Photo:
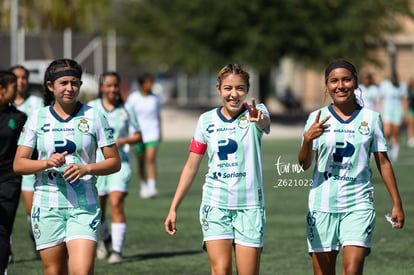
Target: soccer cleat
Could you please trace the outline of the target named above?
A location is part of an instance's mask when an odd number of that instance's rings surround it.
[[[109,257],[108,259],[108,263],[111,264],[116,264],[122,262],[123,259],[122,258],[121,254],[117,252],[113,251]]]
[[[98,243],[97,249],[96,251],[96,255],[98,259],[104,259],[108,257],[109,256],[111,240],[110,239],[103,241],[104,240],[100,240]]]
[[[140,197],[144,199],[150,198],[149,197],[148,192],[148,187],[145,185],[141,185],[140,190]]]
[[[148,198],[152,198],[157,196],[158,194],[158,192],[156,188],[154,187],[148,187],[147,190],[147,194]]]
[[[149,199],[157,196],[158,194],[158,192],[156,188],[155,187],[141,186],[140,195],[141,198],[145,199]]]

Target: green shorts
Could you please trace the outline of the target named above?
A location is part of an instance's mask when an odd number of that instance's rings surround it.
[[[410,108],[407,110],[407,114],[409,118],[414,118],[414,109],[412,108]]]
[[[123,192],[127,193],[128,192],[131,176],[131,168],[129,162],[122,162],[120,171],[115,173],[104,176],[98,176],[96,185],[98,192],[99,196],[107,195],[111,192],[116,191]]]
[[[134,153],[138,155],[142,155],[144,154],[146,149],[149,148],[157,148],[159,145],[159,141],[152,141],[144,143],[141,142],[134,145],[133,148]]]
[[[308,211],[307,216],[307,235],[308,249],[309,253],[314,252],[318,252],[339,251],[341,246],[343,247],[348,245],[359,246],[368,248],[367,254],[369,253],[371,246],[372,235],[375,225],[375,212],[372,208],[365,210],[358,210],[342,213],[329,213],[317,211]]]
[[[266,221],[265,208],[233,210],[222,209],[202,204],[199,211],[201,225],[203,234],[203,246],[206,241],[214,240],[233,239],[234,243],[250,247],[256,247],[261,248],[263,245],[264,232]]]
[[[23,175],[22,178],[22,185],[21,190],[24,191],[29,191],[34,192],[34,188],[35,180],[36,179],[34,174],[29,174],[31,175]]]
[[[68,242],[75,239],[85,239],[97,242],[100,224],[101,210],[99,205],[89,205],[89,206],[78,208],[54,208],[33,206],[31,213],[32,229],[36,243],[36,249],[39,250],[55,246],[63,242]]]

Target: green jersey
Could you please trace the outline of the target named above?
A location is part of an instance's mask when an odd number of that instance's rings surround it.
[[[108,123],[104,115],[97,109],[78,103],[78,106],[72,115],[66,119],[62,119],[54,110],[52,106],[43,107],[31,115],[26,123],[17,144],[37,149],[40,160],[48,160],[50,156],[56,152],[61,153],[67,151],[66,160],[66,164],[74,163],[83,165],[96,162],[96,153],[97,149],[114,144],[113,129],[109,127]],[[37,206],[58,207],[77,207],[81,204],[99,204],[96,186],[96,177],[88,175],[81,178],[79,184],[73,185],[65,181],[62,175],[64,167],[59,167],[36,172],[35,191],[33,205]]]
[[[23,112],[28,115],[44,106],[43,103],[43,99],[37,96],[31,95],[29,95],[21,104],[17,105],[15,103],[15,105],[18,110]]]
[[[128,110],[124,108],[123,104],[120,104],[110,111],[106,110],[102,103],[102,99],[95,99],[87,104],[94,108],[98,108],[106,117],[110,126],[113,130],[113,135],[115,139],[122,137],[127,137],[141,131],[137,120],[136,119],[137,116],[130,113],[134,110]],[[121,162],[129,162],[129,145],[124,145],[119,148],[119,151]],[[103,160],[103,156],[99,149],[98,152],[98,160]]]
[[[190,150],[196,153],[204,153],[207,149],[208,157],[208,170],[203,187],[202,203],[208,205],[225,209],[236,209],[257,208],[264,207],[263,180],[262,175],[261,152],[261,140],[264,132],[269,132],[269,129],[259,129],[256,124],[249,121],[249,115],[247,110],[242,111],[236,118],[228,120],[221,113],[219,108],[203,113],[199,118]],[[266,107],[262,104],[258,104],[256,107],[261,110],[263,114],[268,115]]]
[[[314,170],[313,183],[309,195],[309,209],[318,211],[335,213],[361,209],[373,209],[374,199],[374,188],[371,182],[372,172],[370,166],[370,157],[372,152],[382,152],[387,151],[387,144],[384,136],[382,123],[380,115],[375,111],[365,108],[358,107],[354,113],[349,119],[345,121],[337,115],[333,109],[332,104],[321,109],[321,118],[332,116],[326,123],[329,127],[324,132],[321,136],[313,141],[313,149],[316,153],[316,164]],[[313,123],[318,111],[316,111],[310,114],[305,127],[306,132]]]

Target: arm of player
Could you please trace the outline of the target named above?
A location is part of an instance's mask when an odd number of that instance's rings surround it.
[[[188,158],[181,173],[181,174],[176,190],[175,194],[170,207],[169,212],[164,223],[165,227],[165,231],[170,235],[174,235],[176,232],[176,223],[177,211],[179,206],[190,188],[193,181],[199,169],[200,164],[204,154],[195,153],[190,151]]]
[[[33,148],[23,145],[19,145],[16,152],[13,164],[13,169],[16,174],[23,175],[27,175],[31,174],[53,167],[59,167],[66,163],[65,157],[67,154],[67,152],[60,153],[56,153],[52,154],[48,160],[35,160],[31,159],[32,154],[33,152]]]
[[[378,170],[389,193],[393,202],[393,206],[391,214],[391,217],[394,222],[396,222],[396,228],[403,228],[404,224],[405,216],[402,205],[402,201],[399,192],[394,172],[390,161],[388,157],[386,152],[375,152],[374,154]]]
[[[313,143],[313,140],[317,138],[322,135],[325,129],[329,127],[329,125],[324,124],[329,120],[330,116],[325,117],[322,121],[318,121],[320,120],[321,111],[319,110],[317,114],[314,122],[307,131],[303,134],[302,144],[299,152],[298,159],[299,164],[303,167],[304,170],[308,169],[311,166],[314,154],[312,147]]]

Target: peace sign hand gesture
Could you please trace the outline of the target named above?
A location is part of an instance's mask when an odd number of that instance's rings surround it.
[[[264,118],[263,113],[258,108],[257,110],[255,100],[256,99],[252,98],[252,108],[245,100],[243,103],[246,109],[248,110],[249,114],[249,118],[250,122],[257,122],[262,119],[263,120]]]
[[[304,141],[310,142],[311,141],[317,138],[323,134],[324,130],[328,128],[331,125],[325,124],[330,118],[330,116],[326,116],[322,121],[318,121],[320,120],[321,110],[319,110],[317,114],[314,122],[306,132],[304,135]]]

